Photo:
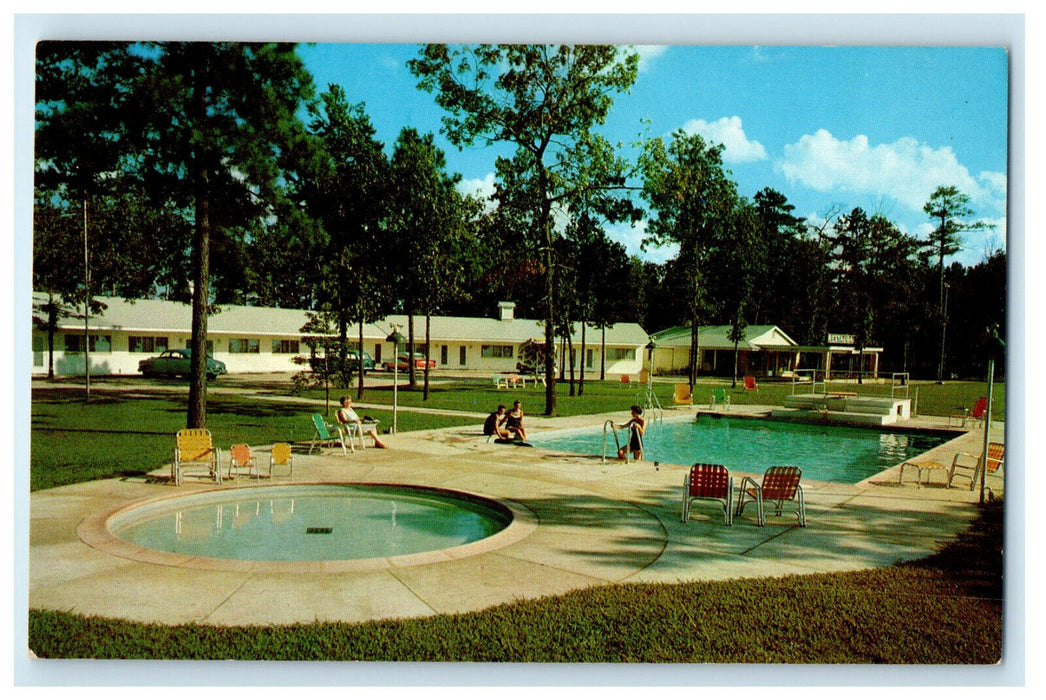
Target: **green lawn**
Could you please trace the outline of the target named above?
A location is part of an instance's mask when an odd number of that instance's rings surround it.
[[[186,391],[166,395],[157,390],[129,393],[112,390],[128,381],[109,377],[95,383],[88,403],[75,383],[65,380],[52,387],[39,387],[33,390],[31,437],[31,486],[33,490],[108,477],[146,473],[172,460],[173,434],[185,425]],[[289,403],[290,386],[260,382],[253,396],[209,393],[207,426],[218,445],[225,448],[236,442],[264,445],[279,441],[304,442],[312,437],[310,414],[323,411],[323,404]],[[433,383],[427,402],[421,390],[400,389],[397,394],[398,405],[480,413],[490,412],[499,402],[510,406],[514,399],[522,399],[526,413],[542,415],[545,405],[544,387],[529,385],[524,389],[496,389],[489,381],[463,379]],[[570,396],[568,384],[558,384],[556,415],[569,416],[618,411],[625,415],[632,402],[644,403],[643,390],[616,382],[587,381],[582,395]],[[928,382],[915,384],[920,414],[949,415],[958,406],[970,406],[987,391],[984,383],[952,381],[943,385]],[[705,404],[716,386],[727,387],[733,404],[780,405],[793,389],[789,382],[763,382],[755,392],[731,387],[729,381],[702,381],[695,386],[695,405]],[[473,424],[479,420],[468,416],[438,415],[399,411],[397,421],[400,432]],[[380,420],[383,428],[391,426],[393,394],[391,386],[368,388],[361,402],[384,407],[362,411]],[[660,380],[652,385],[662,405],[673,405],[673,383]],[[996,383],[993,415],[999,420],[1005,417],[1005,384]],[[862,394],[889,394],[888,385],[864,385],[854,388]],[[323,391],[308,391],[303,397],[323,400]],[[330,392],[332,406],[346,389]],[[155,387],[184,387],[184,383],[159,383]]]
[[[143,624],[50,611],[30,610],[29,645],[38,656],[49,658],[561,662],[785,663],[994,664],[1002,655],[1002,503],[987,503],[974,526],[936,555],[911,564],[869,571],[669,585],[633,584],[586,589],[565,595],[499,606],[478,612],[401,621],[229,627]]]
[[[143,474],[171,461],[175,432],[185,427],[186,397],[154,393],[146,396],[121,394],[98,388],[86,404],[77,392],[34,391],[31,430],[31,490],[110,477]],[[304,442],[312,438],[311,413],[323,412],[323,406],[213,394],[208,397],[207,425],[217,445],[226,451],[231,444],[242,442],[253,445],[266,445],[279,441]],[[396,425],[401,432],[475,423],[471,418],[399,412]],[[365,412],[380,420],[383,427],[391,424],[392,410],[369,410]]]

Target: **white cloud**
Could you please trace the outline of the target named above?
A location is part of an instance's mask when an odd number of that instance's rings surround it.
[[[996,202],[994,202],[1000,209],[1004,207],[1004,203],[1007,191],[1008,181],[1006,173],[983,171],[978,176],[978,181],[983,184],[987,197]]]
[[[494,194],[496,178],[494,173],[488,173],[485,177],[481,178],[463,179],[457,183],[456,188],[459,193],[467,195],[474,195],[487,202],[486,206],[490,208],[491,204],[487,200]]]
[[[639,56],[639,64],[638,69],[640,73],[645,72],[649,69],[652,62],[663,54],[664,54],[668,47],[663,45],[638,45],[633,47]]]
[[[762,144],[757,141],[749,140],[744,131],[741,118],[736,116],[722,118],[715,122],[710,122],[700,119],[691,119],[683,125],[682,130],[689,134],[699,134],[708,141],[724,145],[723,162],[743,163],[767,159],[767,153]]]
[[[1005,176],[997,173],[983,173],[975,179],[959,161],[950,147],[933,148],[908,137],[887,144],[871,145],[865,135],[858,135],[848,141],[838,139],[822,128],[812,135],[804,135],[797,143],[784,146],[784,158],[774,165],[793,184],[798,183],[818,191],[861,194],[889,197],[914,211],[920,211],[934,190],[940,185],[953,185],[970,196],[973,201],[995,206],[995,194],[999,187],[1005,188]]]
[[[671,245],[660,247],[648,246],[647,251],[641,250],[641,243],[646,234],[647,221],[643,220],[633,225],[621,223],[608,226],[606,231],[608,238],[624,245],[627,255],[631,256],[635,255],[646,261],[658,263],[663,263],[675,257],[678,253],[678,245]]]

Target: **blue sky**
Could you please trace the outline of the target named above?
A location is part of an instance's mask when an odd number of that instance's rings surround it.
[[[921,208],[936,186],[950,183],[969,195],[977,218],[996,225],[992,232],[969,234],[958,260],[970,265],[982,260],[988,247],[1005,247],[1006,217],[1008,58],[1002,48],[947,47],[675,46],[636,46],[641,56],[640,74],[630,93],[617,96],[603,133],[632,153],[630,146],[640,135],[668,135],[681,128],[725,145],[724,161],[747,198],[766,186],[781,191],[796,208],[796,215],[817,220],[833,209],[848,212],[855,207],[887,216],[904,230],[923,239],[931,226]],[[390,150],[402,126],[436,134],[452,171],[460,173],[469,189],[491,191],[495,149],[475,147],[460,152],[439,136],[441,112],[430,94],[418,90],[406,64],[420,49],[417,44],[314,44],[299,49],[320,90],[332,82],[345,88],[350,101],[363,102],[380,138]],[[656,261],[672,256],[673,250],[639,252],[643,224],[634,228],[618,227],[609,232],[631,252]]]

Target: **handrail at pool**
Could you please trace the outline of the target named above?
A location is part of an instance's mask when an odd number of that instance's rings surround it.
[[[616,451],[620,455],[622,448],[621,442],[618,437],[618,430],[630,432],[636,428],[632,427],[627,428],[615,426],[612,420],[606,420],[603,426],[603,436],[602,461],[605,465],[606,459],[607,435],[607,428],[609,427],[614,437]],[[629,449],[625,449],[624,453],[626,463],[631,463],[631,458]],[[640,450],[643,451],[643,438],[640,432],[639,437]],[[628,438],[626,438],[626,447],[628,447]]]
[[[612,420],[605,420],[603,427],[603,436],[602,459],[602,463],[606,462],[607,431],[608,426],[610,428],[615,440],[616,449],[619,450],[620,446],[614,424]]]

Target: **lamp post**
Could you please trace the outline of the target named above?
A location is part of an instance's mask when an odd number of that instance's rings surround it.
[[[393,404],[393,411],[392,434],[396,434],[397,430],[398,396],[398,350],[399,344],[405,339],[398,331],[397,327],[393,324],[393,331],[385,340],[394,344],[393,365],[394,371]]]
[[[996,352],[1005,351],[1005,341],[999,336],[997,324],[988,329],[988,340],[987,344],[989,356],[987,375],[988,388],[987,393],[988,400],[984,420],[984,429],[981,460],[979,465],[978,474],[974,477],[980,479],[979,503],[983,505],[985,498],[985,487],[988,451],[990,440],[990,431],[993,402],[994,365]]]
[[[943,287],[941,309],[942,307],[941,320],[941,339],[940,356],[938,374],[938,384],[943,384],[945,371],[945,346],[948,306],[948,295],[950,284],[944,283]]]

